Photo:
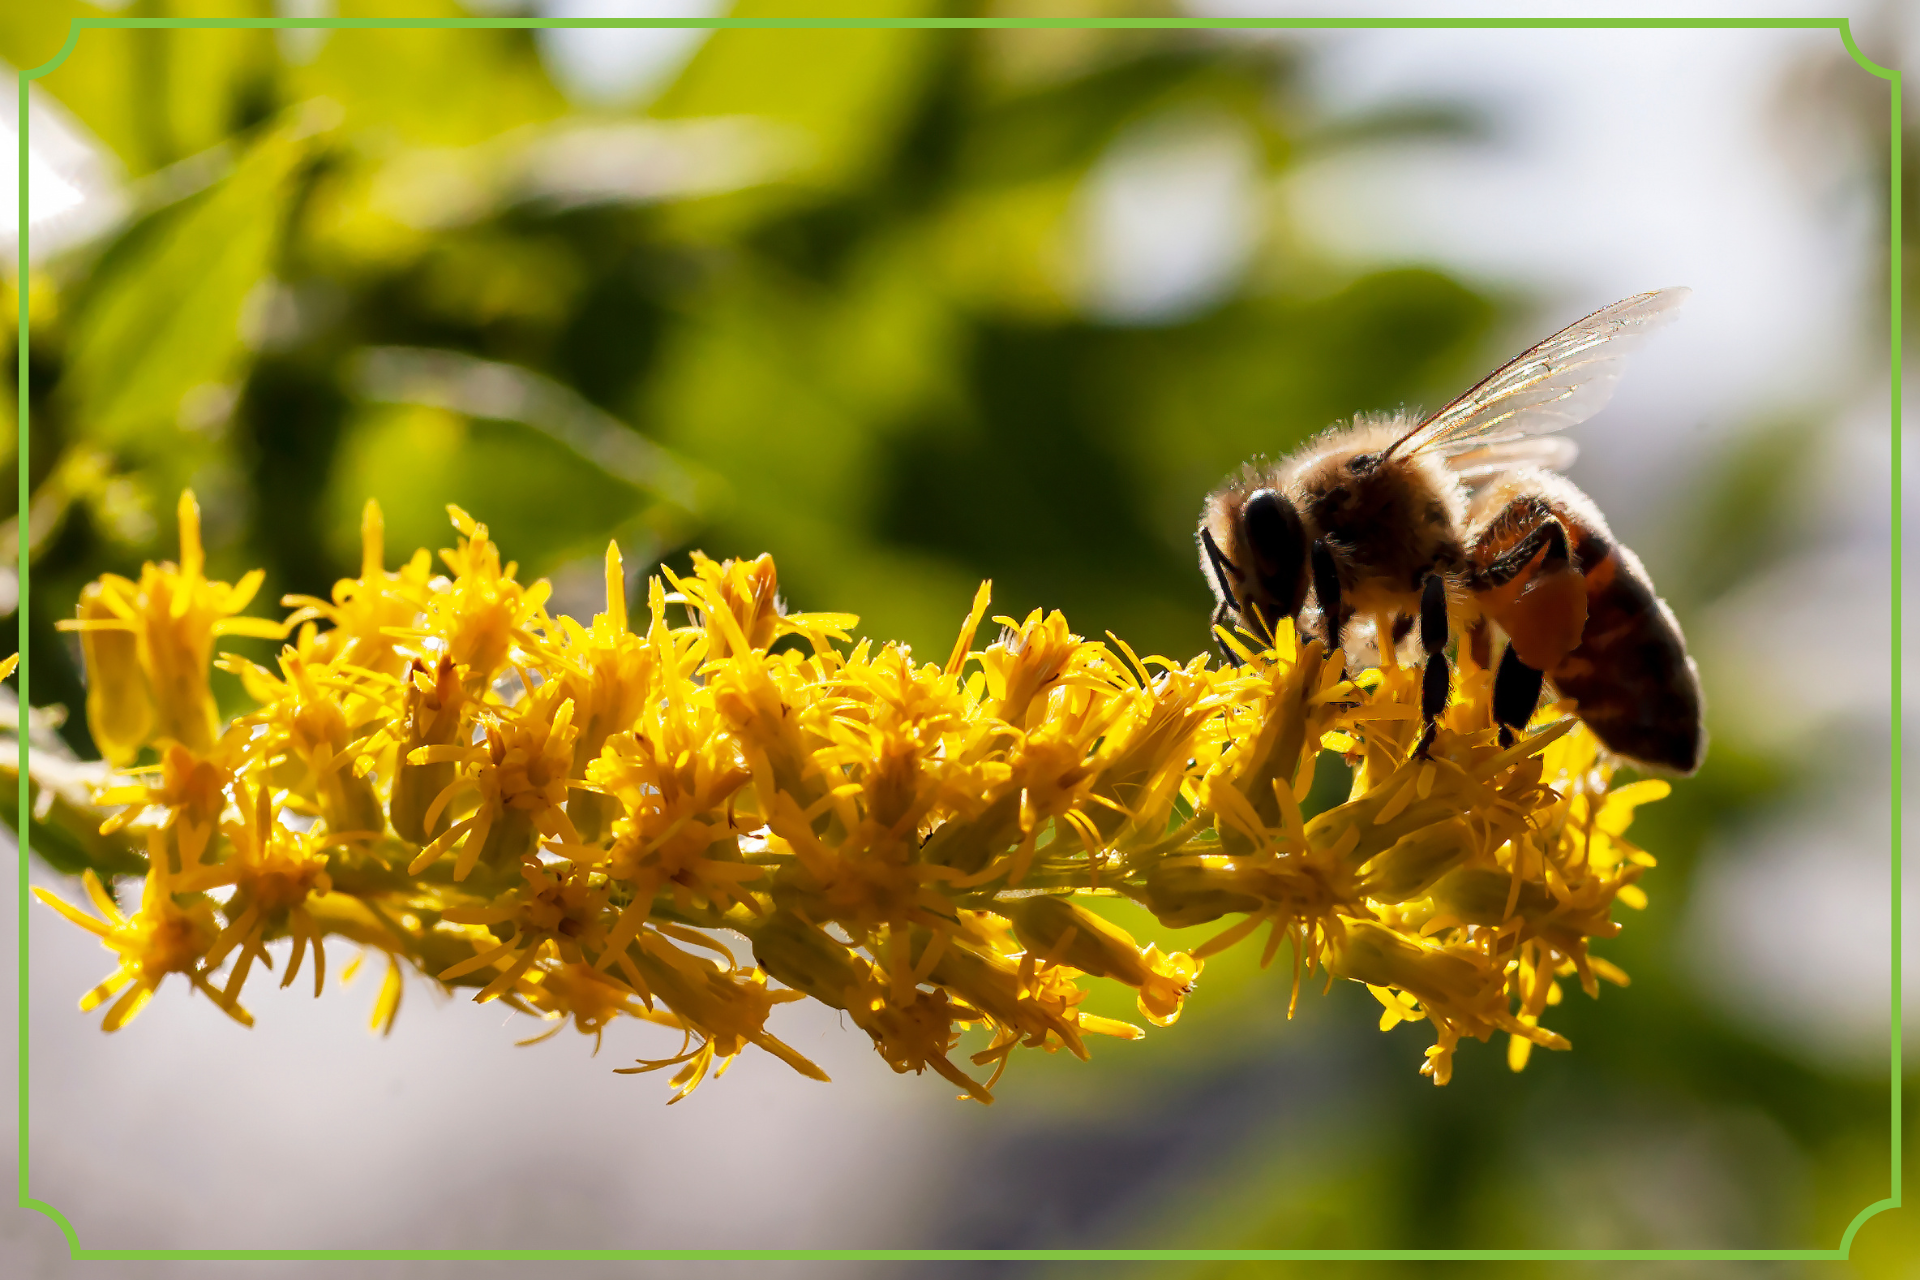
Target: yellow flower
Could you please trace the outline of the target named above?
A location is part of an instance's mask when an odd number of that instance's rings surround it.
[[[1131,666],[1119,668],[1121,676],[1139,676],[1132,693],[1122,696],[1127,706],[1126,719],[1110,730],[1100,779],[1090,795],[1096,803],[1085,814],[1103,841],[1110,843],[1157,842],[1167,830],[1186,778],[1189,761],[1215,743],[1218,714],[1225,702],[1206,668],[1206,658],[1196,658],[1184,668],[1156,656],[1142,663],[1115,637]],[[1149,677],[1147,663],[1165,668],[1158,678]]]
[[[584,947],[597,951],[606,945],[605,928],[608,888],[604,882],[596,884],[585,868],[566,864],[558,877],[537,864],[522,864],[520,870],[527,884],[525,893],[509,892],[485,908],[453,907],[440,913],[443,920],[466,925],[512,925],[513,936],[495,945],[481,946],[473,957],[442,970],[437,976],[445,982],[490,965],[501,971],[474,998],[483,1003],[511,990],[549,948],[567,965],[586,965]]]
[[[389,734],[397,739],[397,757],[387,810],[395,833],[412,844],[428,844],[452,823],[444,797],[455,784],[456,762],[450,759],[415,764],[412,753],[423,747],[450,747],[462,741],[473,704],[468,698],[459,670],[448,656],[442,654],[432,672],[415,659],[401,688],[401,703],[396,713],[402,729]]]
[[[117,764],[129,763],[147,742],[177,743],[204,757],[219,737],[216,707],[207,682],[214,638],[230,634],[279,639],[287,633],[286,625],[237,615],[249,604],[265,575],[254,569],[235,586],[205,579],[197,503],[187,490],[178,505],[182,563],[144,564],[139,583],[109,574],[83,590],[79,618],[58,622],[60,629],[80,631],[89,680],[88,725],[107,760]]]
[[[117,971],[81,997],[79,1008],[88,1011],[121,992],[106,1014],[101,1029],[112,1032],[136,1016],[169,973],[180,973],[238,1022],[251,1026],[252,1016],[209,983],[206,956],[220,933],[211,902],[201,899],[184,908],[176,904],[168,889],[162,857],[145,880],[141,908],[130,917],[123,914],[90,868],[83,873],[86,892],[105,919],[91,916],[38,886],[33,886],[34,896],[66,918],[101,938],[103,945],[120,956]]]
[[[693,552],[694,579],[682,579],[668,572],[668,578],[707,631],[713,659],[764,652],[780,637],[791,634],[846,641],[846,629],[858,623],[854,614],[788,614],[778,594],[777,575],[772,558],[764,554],[751,562],[732,561],[717,563],[697,551]]]
[[[393,573],[384,569],[384,524],[379,505],[370,498],[364,506],[362,521],[363,559],[361,577],[336,581],[330,601],[302,595],[286,595],[281,603],[297,608],[287,619],[288,627],[321,618],[334,624],[323,636],[315,654],[320,661],[339,663],[394,677],[407,669],[407,659],[396,650],[396,632],[416,627],[428,601],[431,560],[425,549],[419,549],[402,569]]]
[[[780,911],[747,927],[756,957],[767,972],[790,987],[833,1008],[847,1011],[858,1026],[869,1034],[882,1057],[897,1073],[921,1073],[929,1066],[978,1101],[991,1103],[991,1092],[955,1065],[948,1056],[957,1045],[962,1023],[979,1019],[977,1012],[955,1002],[944,990],[925,991],[914,986],[903,1001],[874,965],[815,926],[789,911]]]
[[[643,1007],[636,993],[624,984],[587,964],[563,963],[548,969],[533,969],[518,983],[511,997],[556,1023],[547,1031],[518,1043],[525,1045],[541,1042],[555,1035],[571,1021],[580,1034],[594,1036],[594,1054],[599,1052],[606,1026],[621,1014],[646,1020],[670,1021]]]
[[[447,510],[461,536],[455,549],[441,551],[441,559],[454,576],[447,588],[432,591],[427,599],[424,625],[406,631],[417,645],[412,655],[430,663],[445,655],[465,672],[469,690],[483,693],[510,662],[543,655],[544,603],[552,588],[543,580],[525,588],[514,580],[515,564],[502,565],[498,547],[488,538],[488,530],[459,507],[449,504]]]
[[[712,748],[723,741],[711,707],[683,697],[688,687],[670,683],[631,731],[614,737],[588,771],[591,782],[617,804],[611,843],[604,856],[609,876],[633,886],[633,898],[613,931],[609,953],[623,947],[650,915],[655,897],[664,887],[682,912],[698,903],[719,911],[748,900],[741,886],[762,876],[765,869],[743,862],[732,807],[737,793],[752,777],[734,754]]]
[[[326,847],[333,842],[321,831],[296,832],[280,824],[270,791],[264,786],[254,795],[242,783],[236,788],[242,821],[224,827],[233,854],[219,865],[196,868],[174,881],[174,892],[202,892],[229,884],[235,890],[222,909],[230,922],[207,950],[206,967],[216,968],[229,953],[238,952],[224,991],[228,1000],[237,1000],[255,959],[268,962],[263,941],[286,933],[295,944],[280,986],[289,987],[297,976],[309,944],[313,952],[315,997],[322,993],[325,975],[325,955],[321,929],[307,909],[310,898],[331,892]]]
[[[577,733],[570,779],[585,782],[590,764],[600,755],[609,738],[633,726],[647,709],[647,701],[659,677],[656,673],[664,630],[664,600],[655,603],[653,626],[645,639],[629,631],[625,595],[625,576],[618,545],[610,541],[606,558],[606,609],[586,628],[567,616],[556,620],[560,643],[557,679],[563,696],[574,702]],[[605,795],[576,786],[568,803],[569,816],[584,841],[597,842],[608,834],[616,807]]]
[[[177,743],[162,752],[158,786],[139,783],[103,788],[95,794],[96,803],[127,806],[100,823],[99,834],[107,835],[125,828],[154,807],[167,810],[161,825],[168,838],[165,846],[172,871],[178,872],[196,867],[216,831],[227,802],[225,791],[234,778],[224,750],[204,759]]]
[[[649,929],[642,932],[634,949],[633,975],[640,990],[661,1000],[679,1017],[690,1041],[697,1036],[700,1044],[668,1060],[642,1061],[638,1067],[617,1069],[624,1074],[637,1074],[684,1063],[671,1082],[676,1089],[675,1102],[689,1095],[717,1063],[716,1076],[723,1074],[749,1042],[772,1053],[809,1078],[826,1081],[825,1072],[763,1029],[767,1015],[774,1005],[804,998],[799,991],[768,991],[765,972],[757,968],[743,975],[731,965],[725,968],[673,946],[662,933]]]
[[[486,714],[483,742],[470,747],[458,745],[420,747],[408,753],[409,763],[457,762],[473,770],[468,776],[481,797],[475,814],[458,822],[422,850],[409,865],[408,874],[417,875],[457,841],[462,842],[454,865],[453,879],[464,880],[479,861],[498,870],[533,856],[540,836],[548,835],[575,846],[581,843],[564,810],[572,758],[572,703],[543,687],[513,707]],[[431,827],[457,782],[442,792],[426,815],[423,824]]]
[[[853,1021],[871,1036],[880,1055],[895,1072],[921,1074],[928,1067],[964,1091],[963,1096],[986,1104],[994,1101],[988,1085],[973,1079],[951,1061],[949,1055],[958,1045],[962,1023],[979,1017],[942,990],[913,990],[905,1002],[889,998],[877,982],[865,988],[867,993],[848,1008]]]
[[[236,721],[251,731],[241,751],[258,759],[340,838],[375,839],[385,830],[384,807],[367,772],[373,765],[371,742],[382,703],[365,692],[355,680],[336,674],[343,661],[322,665],[309,642],[302,650],[288,646],[278,658],[283,679],[244,659],[228,654],[218,665],[239,675],[248,692],[267,706]],[[289,777],[282,764],[293,767]]]
[[[1089,1057],[1082,1032],[1136,1040],[1143,1034],[1133,1025],[1077,1011],[1087,993],[1073,982],[1077,972],[1064,966],[1042,966],[1031,956],[1016,962],[1000,956],[949,947],[930,976],[978,1011],[995,1031],[991,1045],[971,1056],[976,1064],[994,1063],[994,1070],[985,1087],[991,1088],[1003,1073],[1015,1048],[1022,1046],[1056,1052],[1063,1047],[1083,1060]]]

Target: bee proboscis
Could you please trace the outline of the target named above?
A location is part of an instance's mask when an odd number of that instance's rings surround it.
[[[1496,638],[1506,641],[1494,679],[1493,710],[1504,743],[1531,718],[1547,680],[1611,752],[1641,764],[1689,774],[1699,767],[1705,744],[1699,678],[1678,624],[1636,556],[1613,536],[1595,503],[1558,472],[1574,459],[1575,445],[1553,433],[1583,422],[1609,400],[1628,353],[1646,333],[1668,319],[1690,290],[1674,288],[1639,294],[1597,311],[1539,343],[1424,420],[1406,413],[1359,416],[1278,461],[1254,459],[1208,496],[1198,531],[1201,564],[1219,602],[1213,618],[1266,638],[1283,617],[1323,637],[1330,651],[1375,646],[1383,654],[1396,652],[1417,628],[1425,656],[1422,753],[1448,700],[1451,672],[1444,649],[1457,632],[1469,657],[1486,667]]]

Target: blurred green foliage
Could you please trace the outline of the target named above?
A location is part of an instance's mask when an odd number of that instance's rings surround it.
[[[1393,134],[1465,126],[1445,109],[1329,123],[1304,99],[1295,46],[1174,32],[720,31],[646,109],[589,116],[568,105],[526,31],[338,31],[299,47],[264,31],[92,31],[40,86],[108,149],[125,177],[130,214],[106,236],[47,262],[32,276],[33,704],[83,705],[77,649],[51,629],[89,578],[174,554],[173,501],[184,484],[199,490],[214,574],[267,567],[263,604],[357,570],[359,505],[376,496],[386,511],[389,563],[448,540],[447,501],[485,519],[526,576],[555,573],[562,603],[592,610],[604,539],[619,538],[633,567],[772,551],[795,606],[860,612],[866,632],[943,655],[979,579],[994,579],[996,613],[1060,607],[1085,635],[1113,628],[1142,652],[1200,652],[1210,603],[1191,542],[1201,496],[1246,456],[1283,450],[1352,411],[1438,399],[1482,372],[1497,301],[1437,270],[1343,268],[1301,243],[1269,200],[1252,262],[1225,293],[1182,315],[1118,324],[1089,305],[1085,242],[1088,183],[1118,143],[1171,118],[1227,120],[1252,142],[1263,202],[1301,157]],[[1509,1076],[1495,1051],[1465,1052],[1455,1084],[1438,1093],[1414,1075],[1418,1036],[1374,1034],[1364,992],[1304,993],[1302,1019],[1285,1022],[1285,979],[1236,952],[1214,964],[1181,1027],[1085,1064],[1048,1062],[978,1116],[955,1178],[1000,1186],[929,1221],[930,1245],[1830,1247],[1859,1207],[1884,1191],[1884,1087],[1824,1077],[1749,1039],[1680,977],[1687,882],[1701,844],[1792,793],[1792,765],[1719,745],[1702,775],[1647,812],[1635,834],[1661,857],[1649,908],[1609,950],[1636,985],[1555,1013],[1577,1048]],[[1764,566],[1793,505],[1784,477],[1809,435],[1783,426],[1730,464],[1685,531],[1702,555],[1663,586],[1683,618]],[[57,52],[79,0],[0,6],[0,58],[30,68]],[[268,16],[269,5],[201,0],[135,6],[143,15]],[[1009,1173],[1038,1151],[1080,1181]],[[79,716],[62,731],[91,754]]]

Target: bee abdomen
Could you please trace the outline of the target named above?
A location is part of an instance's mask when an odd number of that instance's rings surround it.
[[[1586,569],[1588,619],[1580,643],[1549,674],[1559,692],[1576,701],[1578,714],[1610,750],[1639,761],[1688,774],[1698,768],[1704,749],[1701,690],[1676,620],[1658,597],[1631,552],[1616,543]]]

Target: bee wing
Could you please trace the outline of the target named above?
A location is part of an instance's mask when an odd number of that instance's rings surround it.
[[[1600,310],[1558,332],[1509,362],[1421,423],[1387,451],[1408,454],[1435,450],[1448,454],[1561,430],[1585,420],[1606,404],[1623,370],[1623,361],[1646,334],[1666,321],[1692,290],[1676,287],[1632,296]]]
[[[1476,445],[1446,457],[1446,465],[1454,474],[1464,479],[1480,477],[1522,466],[1558,471],[1565,470],[1578,457],[1578,445],[1564,437],[1544,436]]]

